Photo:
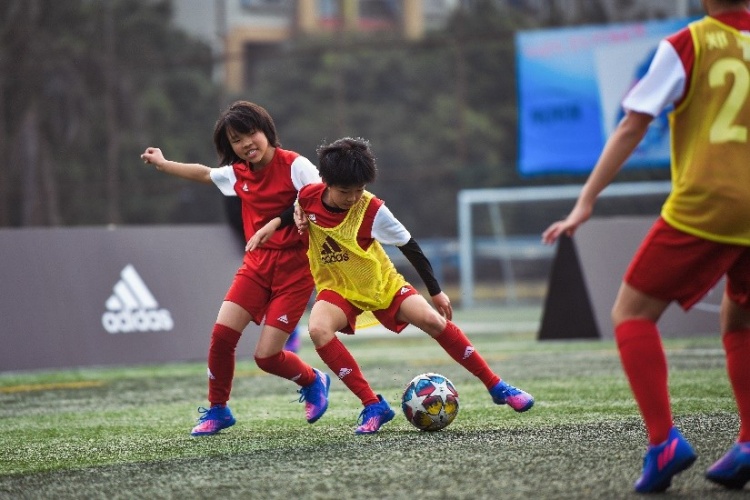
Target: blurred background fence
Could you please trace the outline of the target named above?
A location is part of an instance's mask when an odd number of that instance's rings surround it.
[[[518,58],[519,33],[591,26],[609,26],[691,16],[702,13],[698,0],[184,0],[4,0],[0,10],[0,227],[80,226],[226,223],[228,210],[219,191],[171,178],[142,165],[138,156],[147,145],[160,146],[170,159],[217,165],[210,135],[219,112],[234,99],[249,99],[266,107],[275,119],[283,146],[315,160],[315,147],[341,136],[363,136],[371,141],[379,163],[379,179],[371,186],[428,251],[447,287],[458,286],[458,197],[461,190],[581,184],[588,163],[571,173],[560,170],[540,175],[519,174],[519,105]],[[479,252],[474,269],[477,291],[492,300],[508,298],[501,285],[511,271],[486,247],[496,245],[498,219],[490,212],[473,218]],[[536,205],[503,207],[502,232],[524,238],[539,234],[548,222],[568,211],[570,199]],[[525,258],[516,252],[512,270],[516,299],[540,300],[549,264],[550,251]],[[600,213],[656,213],[662,199],[639,199],[603,203]],[[623,171],[623,181],[664,181],[670,174],[662,162]],[[543,148],[551,136],[536,143]]]

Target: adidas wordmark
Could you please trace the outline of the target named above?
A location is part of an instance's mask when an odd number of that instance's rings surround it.
[[[170,312],[166,309],[159,307],[158,303],[140,276],[132,265],[128,264],[120,273],[121,279],[113,286],[113,294],[105,303],[107,310],[102,317],[102,324],[109,334],[154,331],[170,331],[174,325]]]

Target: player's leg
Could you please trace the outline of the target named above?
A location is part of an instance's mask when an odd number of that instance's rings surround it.
[[[266,270],[274,264],[273,255],[269,252],[265,252],[264,259],[251,261],[247,256],[236,274],[220,308],[211,336],[208,357],[208,397],[210,404],[208,410],[200,408],[199,425],[193,429],[192,435],[197,436],[211,435],[236,423],[228,406],[234,373],[236,348],[243,331],[251,321],[257,324],[264,316],[270,296],[270,285],[266,278],[271,274]]]
[[[737,440],[727,453],[707,470],[706,477],[710,480],[731,489],[741,489],[750,479],[750,365],[747,361],[750,357],[750,311],[748,290],[750,290],[750,251],[728,272],[728,284],[722,301],[721,320],[722,338],[725,350],[728,375],[737,404],[740,418],[740,428]]]
[[[666,357],[656,323],[669,303],[648,296],[624,283],[620,287],[612,312],[616,340],[623,368],[646,427],[649,443],[642,474],[635,484],[636,492],[647,493],[664,491],[670,486],[672,477],[692,465],[696,458],[693,449],[673,424],[668,388]]]
[[[314,423],[322,417],[328,407],[328,393],[330,385],[330,375],[314,368],[302,360],[297,354],[283,349],[289,333],[280,328],[266,323],[263,328],[254,355],[255,361],[258,367],[266,372],[294,382],[299,386],[300,397],[299,401],[305,404],[305,413],[308,423]]]
[[[363,375],[358,364],[347,348],[335,334],[339,331],[346,331],[350,326],[350,321],[340,304],[335,304],[329,301],[331,293],[325,291],[319,295],[312,308],[308,322],[309,334],[317,352],[321,359],[342,382],[362,401],[363,405],[377,403],[378,399]]]
[[[437,341],[440,346],[457,362],[480,380],[487,388],[496,404],[507,404],[520,413],[533,407],[534,400],[531,395],[503,381],[500,376],[493,372],[486,361],[474,347],[466,335],[457,325],[443,317],[433,309],[422,295],[415,293],[402,298],[393,299],[395,303],[389,308],[398,307],[396,314],[396,322],[410,323],[426,332]]]
[[[664,491],[669,487],[673,476],[691,465],[695,459],[695,454],[690,446],[673,426],[673,422],[668,389],[666,357],[656,323],[672,299],[676,301],[678,285],[688,288],[683,279],[699,262],[680,258],[691,253],[686,247],[697,242],[696,238],[676,231],[659,218],[640,246],[627,270],[611,313],[615,337],[622,365],[647,430],[649,444],[643,464],[643,472],[635,484],[636,491],[643,493]]]
[[[200,417],[197,424],[191,432],[191,436],[203,436],[217,434],[220,430],[234,425],[235,420],[227,404],[230,396],[235,366],[235,351],[243,330],[253,319],[252,315],[238,304],[228,301],[223,301],[212,332],[208,356],[208,399],[210,404],[209,408],[199,408]]]
[[[722,338],[727,358],[727,367],[729,379],[737,402],[740,418],[740,429],[737,441],[750,442],[750,365],[747,361],[750,357],[750,250],[747,250],[727,274],[727,286],[722,300],[721,313],[721,324]]]
[[[622,283],[612,310],[612,320],[615,327],[615,336],[623,368],[644,420],[650,444],[655,445],[665,441],[673,425],[668,389],[667,370],[667,363],[659,332],[656,323],[669,303],[651,297],[635,289],[626,283]]]
[[[319,356],[331,370],[362,403],[364,407],[360,415],[359,424],[355,432],[359,434],[370,434],[378,431],[382,425],[391,420],[396,415],[381,395],[375,394],[367,381],[354,357],[336,335],[338,331],[353,332],[357,315],[361,312],[339,295],[329,291],[324,291],[319,294],[311,312],[308,324],[311,339]]]
[[[695,461],[695,454],[689,444],[674,427],[668,389],[667,362],[656,323],[670,302],[675,301],[686,310],[703,298],[737,260],[742,251],[741,247],[726,245],[702,239],[671,227],[663,219],[657,219],[637,251],[626,273],[612,312],[615,336],[623,367],[647,429],[649,446],[644,462],[643,473],[634,486],[638,492],[659,492],[668,488],[674,475],[688,467]],[[666,462],[658,457],[665,449],[669,458]]]
[[[328,406],[328,393],[330,385],[330,376],[304,362],[296,353],[284,350],[284,346],[290,334],[296,327],[306,308],[313,289],[313,281],[306,266],[302,271],[299,264],[300,255],[278,255],[272,286],[274,292],[264,312],[265,322],[255,349],[254,357],[257,365],[266,372],[294,382],[300,387],[299,391],[300,395],[299,401],[304,403],[306,418],[309,423],[314,423],[323,416]],[[302,261],[307,266],[307,257],[300,252]]]

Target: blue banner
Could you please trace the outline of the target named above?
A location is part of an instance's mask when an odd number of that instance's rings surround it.
[[[588,174],[593,167],[608,137],[622,117],[621,101],[634,84],[644,75],[660,40],[686,26],[693,18],[521,32],[516,35],[519,125],[519,173],[523,176],[546,174]],[[645,138],[625,167],[665,167],[669,165],[669,134],[666,112],[654,120]]]

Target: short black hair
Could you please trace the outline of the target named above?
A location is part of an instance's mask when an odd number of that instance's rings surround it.
[[[371,183],[376,179],[377,173],[376,161],[369,144],[366,139],[345,137],[337,140],[329,144],[320,146],[317,150],[319,162],[318,168],[323,182],[330,186],[348,187],[353,186],[363,186]]]
[[[221,166],[233,164],[242,161],[234,152],[227,136],[227,130],[230,129],[238,133],[251,133],[257,131],[263,131],[271,146],[276,147],[281,146],[273,119],[266,109],[255,103],[240,100],[233,103],[224,111],[216,122],[213,137],[214,145],[219,156]]]

